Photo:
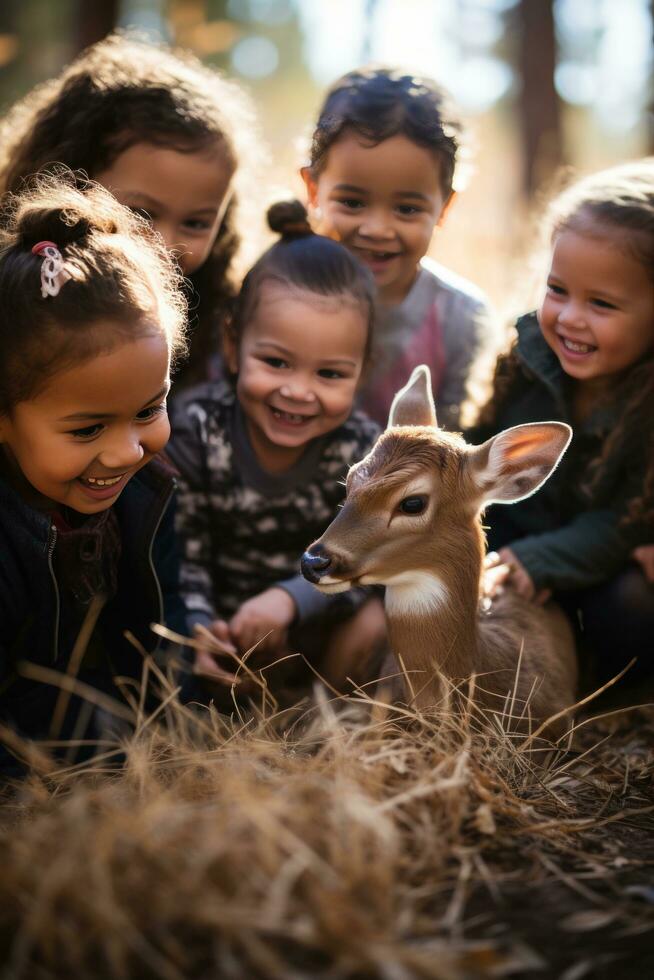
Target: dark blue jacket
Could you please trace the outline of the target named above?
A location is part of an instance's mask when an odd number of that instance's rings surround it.
[[[32,738],[46,737],[59,688],[24,676],[22,665],[26,662],[65,673],[76,637],[66,630],[65,623],[77,621],[61,605],[68,602],[55,577],[53,557],[57,544],[57,530],[47,515],[30,508],[8,484],[0,479],[0,722]],[[140,679],[143,663],[142,654],[123,636],[129,630],[147,652],[153,652],[159,642],[149,625],[161,621],[179,632],[185,632],[185,610],[177,587],[178,559],[174,534],[173,498],[175,482],[170,468],[156,458],[131,478],[114,506],[121,533],[121,554],[116,595],[104,606],[96,628],[110,657],[112,667],[86,669],[83,661],[78,679],[117,697],[114,674]],[[13,757],[0,747],[0,771],[13,772]]]

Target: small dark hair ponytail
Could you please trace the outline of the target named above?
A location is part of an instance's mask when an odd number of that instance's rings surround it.
[[[314,233],[309,223],[306,208],[297,199],[274,203],[266,213],[270,229],[281,235],[280,240],[265,252],[245,276],[236,304],[234,317],[229,329],[237,346],[244,329],[256,309],[260,296],[261,286],[268,280],[323,296],[338,296],[349,297],[361,306],[365,313],[368,325],[364,360],[368,358],[371,349],[376,288],[372,274],[341,244],[329,238]]]
[[[285,201],[278,202],[270,206],[267,212],[267,222],[271,230],[279,235],[284,240],[314,234],[310,225],[306,208],[299,200],[293,199]]]

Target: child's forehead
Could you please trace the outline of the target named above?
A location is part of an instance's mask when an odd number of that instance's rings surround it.
[[[347,294],[323,295],[288,284],[268,281],[262,284],[258,306],[246,329],[247,338],[254,346],[277,345],[294,354],[320,359],[340,355],[359,358],[365,346],[368,330],[368,317],[355,297]]]
[[[135,141],[121,151],[109,165],[93,175],[102,183],[108,184],[112,190],[148,192],[153,196],[170,193],[171,189],[210,198],[223,195],[234,171],[233,164],[226,155],[220,142],[199,148],[167,146],[147,141]]]
[[[429,148],[423,146],[401,131],[393,133],[382,139],[371,139],[351,126],[345,126],[330,147],[329,154],[338,149],[343,156],[349,155],[354,160],[358,154],[369,160],[371,155],[379,156],[412,157],[426,155],[431,161],[438,158]]]
[[[263,280],[259,288],[260,292],[258,308],[265,318],[266,311],[280,311],[291,306],[305,306],[317,311],[327,314],[340,315],[345,307],[360,309],[361,301],[352,294],[345,292],[329,294],[319,293],[305,287],[271,278]]]
[[[114,344],[66,367],[54,374],[36,398],[44,407],[65,415],[73,412],[102,410],[107,413],[120,412],[123,406],[136,402],[144,403],[158,394],[169,382],[170,353],[168,341],[162,332],[153,332],[127,340],[117,339]]]
[[[438,186],[440,180],[442,165],[438,153],[413,141],[406,134],[398,133],[376,142],[367,139],[350,127],[346,127],[329,148],[321,173],[329,173],[333,178],[346,180],[349,176],[364,184],[383,177],[388,181],[404,183],[417,179],[432,181]]]
[[[581,216],[560,227],[554,234],[552,243],[553,247],[553,259],[566,259],[573,261],[583,255],[593,255],[596,262],[598,256],[603,256],[608,261],[621,261],[637,262],[633,252],[634,237],[643,233],[596,221],[592,216]]]

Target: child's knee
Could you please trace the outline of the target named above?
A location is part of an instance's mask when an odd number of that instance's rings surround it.
[[[654,587],[648,583],[642,570],[635,564],[627,567],[614,578],[603,585],[587,591],[579,603],[582,614],[584,642],[596,665],[597,679],[601,681],[614,675],[635,658],[636,662],[629,670],[627,681],[632,682],[652,673],[654,666],[652,651],[654,644]]]
[[[613,622],[621,622],[623,627],[638,623],[649,624],[650,629],[654,629],[654,587],[648,582],[642,569],[633,563],[603,586],[593,590],[589,595],[585,612],[586,618],[598,619],[602,621],[609,619]]]

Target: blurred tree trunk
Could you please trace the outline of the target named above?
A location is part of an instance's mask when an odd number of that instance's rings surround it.
[[[119,10],[119,0],[94,0],[90,2],[86,0],[77,0],[76,24],[73,41],[74,55],[103,38],[115,28]]]
[[[12,101],[15,94],[16,78],[18,71],[17,59],[20,52],[20,13],[19,8],[20,0],[4,0],[0,5],[0,90],[2,97],[8,104]]]
[[[516,12],[519,34],[519,70],[521,78],[519,109],[523,150],[523,185],[526,196],[531,197],[537,188],[551,177],[563,160],[561,117],[561,108],[554,84],[554,71],[556,63],[556,43],[552,0],[520,0]]]
[[[372,54],[372,45],[375,20],[379,6],[379,0],[366,0],[364,12],[364,35],[362,47],[362,63],[366,64],[371,60]]]
[[[0,5],[0,33],[4,34],[15,32],[18,26],[19,0],[4,0]]]

